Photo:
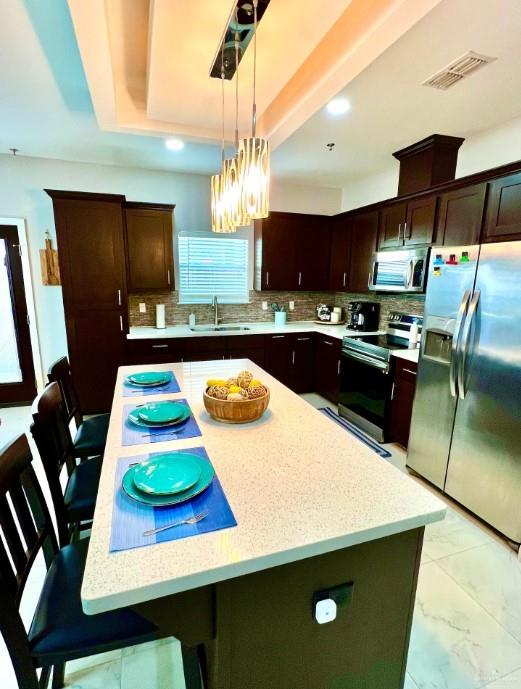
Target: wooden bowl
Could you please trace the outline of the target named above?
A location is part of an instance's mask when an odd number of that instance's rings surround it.
[[[270,394],[269,389],[264,396],[259,398],[244,400],[222,400],[211,397],[204,391],[203,398],[206,409],[212,418],[221,422],[238,424],[251,422],[260,418],[266,410],[269,404]]]

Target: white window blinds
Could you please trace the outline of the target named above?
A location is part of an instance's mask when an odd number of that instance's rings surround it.
[[[248,282],[248,268],[249,246],[248,239],[205,236],[192,236],[180,235],[178,240],[179,280],[180,303],[208,303],[215,294],[221,303],[247,303],[249,299]]]

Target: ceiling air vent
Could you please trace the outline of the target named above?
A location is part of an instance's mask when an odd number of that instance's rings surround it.
[[[422,85],[428,86],[439,89],[445,90],[452,86],[479,68],[496,60],[497,58],[478,54],[472,51],[469,51],[424,81]]]

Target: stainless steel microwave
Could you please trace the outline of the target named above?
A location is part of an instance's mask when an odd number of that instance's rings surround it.
[[[376,252],[373,256],[368,282],[369,290],[374,291],[403,292],[421,293],[425,291],[426,280],[427,276],[429,248],[419,248],[417,249],[404,249],[393,251],[386,251]]]

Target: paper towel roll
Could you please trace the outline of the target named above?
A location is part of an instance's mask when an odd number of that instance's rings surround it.
[[[165,315],[165,304],[156,304],[156,329],[162,329],[166,328]]]

